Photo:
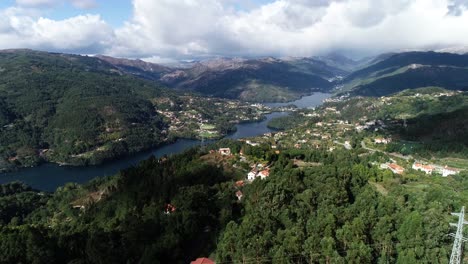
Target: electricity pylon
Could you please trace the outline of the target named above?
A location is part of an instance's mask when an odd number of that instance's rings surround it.
[[[463,237],[463,225],[468,224],[464,219],[465,207],[464,209],[464,205],[459,213],[452,213],[452,215],[457,216],[458,216],[459,219],[457,224],[453,223],[450,223],[451,226],[453,226],[457,227],[457,230],[455,234],[452,233],[449,235],[455,238],[450,259],[450,264],[460,264],[461,262],[462,248],[462,243],[466,241],[467,241],[467,239]]]

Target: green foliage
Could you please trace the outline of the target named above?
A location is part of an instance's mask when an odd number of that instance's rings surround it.
[[[222,235],[217,248],[217,259],[221,262],[263,261],[270,263],[394,263],[447,262],[450,243],[446,238],[448,227],[446,220],[449,210],[442,208],[454,206],[452,202],[439,197],[423,202],[425,195],[418,193],[411,193],[400,189],[403,193],[386,196],[377,193],[368,183],[368,179],[383,177],[384,172],[373,169],[348,152],[335,152],[329,158],[319,157],[325,163],[322,167],[294,168],[282,152],[268,180],[256,181],[247,187],[244,193],[246,197],[244,213],[239,221],[229,223]],[[409,201],[401,200],[403,196],[409,197]],[[303,152],[302,157],[311,155]],[[297,150],[294,156],[301,156]],[[434,207],[435,202],[443,203]]]
[[[2,226],[0,221],[0,262],[49,263],[66,263],[72,261],[78,261],[90,263],[124,263],[131,262],[156,263],[186,263],[202,254],[208,254],[215,244],[217,235],[226,224],[234,218],[236,204],[232,184],[232,176],[217,167],[201,163],[197,151],[193,150],[169,159],[157,159],[153,157],[136,167],[122,171],[120,175],[105,179],[96,180],[84,186],[72,184],[59,188],[53,196],[45,196],[38,201],[23,195],[29,188],[16,184],[2,186],[1,190],[9,198],[22,203],[8,211],[0,210],[0,217],[6,224],[11,217],[23,216],[25,220],[15,220],[14,226]],[[165,214],[166,204],[171,204],[177,209],[169,214]],[[4,198],[0,196],[0,209],[2,209]],[[33,197],[39,196],[32,192]]]
[[[267,125],[270,129],[271,128],[279,130],[287,130],[296,127],[301,124],[303,124],[307,121],[312,122],[316,122],[317,120],[318,119],[314,119],[306,118],[303,116],[296,114],[292,114],[287,116],[275,118],[270,121]]]
[[[80,164],[85,163],[95,163],[127,153],[149,148],[162,142],[160,132],[164,127],[161,117],[156,113],[155,108],[150,99],[164,94],[171,97],[171,93],[151,83],[121,74],[112,66],[95,58],[81,56],[54,54],[30,51],[0,52],[0,125],[0,158],[16,157],[17,165],[27,166],[36,164],[42,159]],[[48,154],[39,157],[37,149],[52,149]],[[19,152],[23,148],[31,149],[32,153],[25,155]],[[83,155],[75,157],[78,153]]]
[[[429,86],[437,86],[452,90],[467,90],[468,86],[467,74],[468,70],[467,55],[462,55],[446,53],[426,52],[406,52],[392,55],[376,63],[348,75],[344,80],[345,90],[353,90],[350,92],[356,95],[373,96],[382,96],[396,93],[403,90]]]

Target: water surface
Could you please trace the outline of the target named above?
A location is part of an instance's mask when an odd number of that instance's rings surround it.
[[[293,105],[297,106],[299,108],[310,108],[315,107],[321,105],[323,100],[331,97],[332,95],[333,94],[317,92],[313,94],[308,96],[305,96],[295,101],[284,103],[265,103],[266,106],[273,107],[280,107],[284,106]]]
[[[156,157],[180,153],[189,148],[201,144],[201,142],[196,140],[180,139],[175,142],[149,151],[142,152],[105,163],[101,165],[83,167],[61,166],[56,164],[48,163],[32,168],[23,168],[16,172],[6,173],[0,173],[0,184],[15,181],[21,181],[36,189],[47,191],[54,191],[57,187],[62,186],[68,182],[85,183],[96,177],[100,177],[113,175],[125,168],[136,165],[141,161],[147,159],[152,155]],[[235,139],[260,135],[266,133],[274,131],[267,127],[267,123],[273,118],[289,114],[284,112],[276,112],[267,115],[265,120],[258,122],[237,124],[237,131],[225,137]],[[205,143],[210,143],[215,141],[209,141]]]

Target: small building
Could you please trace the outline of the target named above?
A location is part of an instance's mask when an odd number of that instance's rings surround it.
[[[191,264],[214,264],[216,263],[212,260],[208,258],[198,258],[194,261],[191,261]]]
[[[249,140],[248,141],[247,139],[246,144],[253,146],[258,146],[259,144],[260,143],[256,143]]]
[[[269,170],[270,169],[266,169],[261,171],[258,173],[258,176],[262,179],[264,179],[268,177],[270,173]]]
[[[459,173],[459,170],[454,168],[451,168],[447,166],[445,166],[442,170],[442,176],[445,177],[449,176],[450,175],[454,175]]]
[[[228,156],[231,155],[231,151],[230,148],[220,148],[218,152],[222,155],[224,156]]]
[[[415,170],[419,170],[425,172],[427,174],[431,174],[434,170],[435,168],[433,166],[429,165],[424,165],[420,163],[414,163],[412,166],[413,169]]]
[[[398,174],[402,174],[404,172],[404,168],[400,166],[395,163],[392,163],[388,165],[388,168],[394,173]]]
[[[387,144],[391,142],[391,139],[387,138],[377,138],[373,141],[377,144]]]
[[[242,199],[243,195],[243,194],[239,189],[235,194],[238,200],[240,201]]]
[[[244,185],[244,181],[242,180],[238,181],[236,181],[235,186],[238,187],[243,187]]]
[[[175,212],[176,211],[176,207],[171,204],[166,204],[165,210],[164,213],[166,214],[170,214]]]
[[[247,176],[247,178],[249,181],[253,181],[256,177],[257,175],[257,171],[255,170],[253,170],[249,172]]]

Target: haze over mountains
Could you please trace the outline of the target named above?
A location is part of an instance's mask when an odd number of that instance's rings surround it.
[[[124,71],[148,79],[158,81],[167,86],[182,90],[198,92],[205,95],[254,101],[287,101],[309,93],[313,91],[328,91],[332,86],[332,82],[335,78],[346,75],[348,71],[334,66],[330,66],[322,61],[311,58],[295,58],[279,59],[271,57],[255,59],[223,58],[196,62],[187,68],[170,68],[141,61],[118,59],[102,56],[97,56]]]
[[[465,90],[468,85],[468,77],[466,67],[468,63],[468,55],[446,52],[421,51],[417,52],[388,53],[356,61],[335,53],[330,55],[307,58],[288,57],[284,58],[274,58],[270,57],[257,59],[221,58],[196,62],[185,68],[172,68],[136,60],[118,59],[102,56],[97,56],[125,72],[149,79],[158,81],[167,86],[182,90],[194,91],[206,95],[257,101],[283,101],[315,91],[329,91],[333,90],[341,92],[352,91],[353,94],[360,95],[380,96],[395,93],[405,89],[429,86],[438,86],[454,90]]]

